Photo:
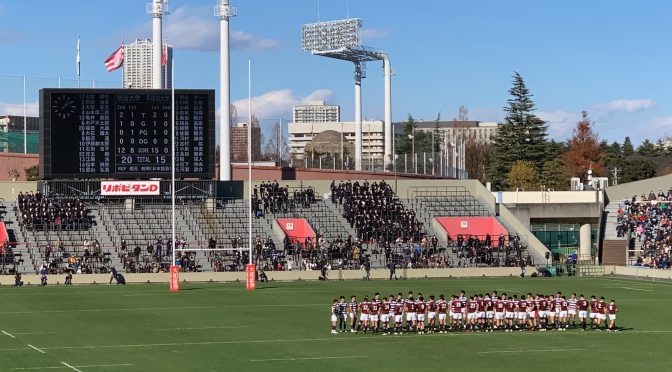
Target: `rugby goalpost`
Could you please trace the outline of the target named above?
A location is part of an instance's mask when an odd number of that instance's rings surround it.
[[[176,253],[186,251],[191,252],[242,251],[242,248],[199,248],[195,249],[185,248],[177,248],[176,233],[176,219],[175,215],[176,201],[176,197],[175,180],[176,176],[175,167],[175,98],[174,61],[171,61],[173,68],[171,77],[172,81],[171,97],[172,137],[171,176],[171,228],[172,254],[170,270],[170,291],[175,292],[179,292],[179,273],[181,266],[177,266],[177,260]],[[247,141],[248,186],[248,263],[246,266],[246,290],[256,290],[256,266],[253,262],[253,244],[252,240],[253,232],[252,199],[252,111],[251,96],[252,92],[251,81],[251,60],[248,60],[248,108]]]

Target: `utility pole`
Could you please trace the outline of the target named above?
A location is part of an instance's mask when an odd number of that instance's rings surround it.
[[[612,176],[613,174],[612,181],[612,186],[617,186],[619,182],[619,175],[618,175],[621,171],[618,167],[614,167],[612,170]]]

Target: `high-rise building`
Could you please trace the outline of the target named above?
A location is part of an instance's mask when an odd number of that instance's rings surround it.
[[[248,132],[247,123],[240,123],[235,127],[231,128],[232,152],[232,157],[231,155],[232,162],[247,162],[248,146],[247,148],[248,138]],[[252,161],[259,161],[261,157],[261,127],[253,125],[251,129],[252,131]]]
[[[340,122],[340,106],[336,105],[326,105],[324,101],[312,101],[305,105],[294,106],[293,111],[293,123],[310,123],[333,122]]]
[[[153,56],[152,41],[148,39],[141,40],[137,39],[135,42],[125,45],[124,52],[123,78],[124,88],[141,89],[149,89],[153,88],[152,71]],[[167,46],[166,64],[162,66],[162,88],[167,89],[172,89],[172,56],[173,50],[171,45],[164,44],[164,50]]]

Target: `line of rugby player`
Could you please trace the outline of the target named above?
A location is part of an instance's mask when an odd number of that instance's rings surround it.
[[[615,322],[618,309],[614,300],[607,304],[602,296],[599,300],[593,295],[588,301],[582,294],[577,297],[574,292],[568,300],[560,291],[555,296],[539,294],[535,296],[531,294],[508,297],[504,292],[500,297],[495,290],[491,294],[467,296],[463,290],[458,296],[453,295],[447,300],[442,293],[437,300],[432,294],[426,302],[421,292],[415,298],[412,290],[404,300],[402,293],[381,298],[380,294],[376,293],[371,301],[366,295],[362,302],[358,302],[355,295],[347,303],[344,296],[334,300],[331,309],[332,333],[346,332],[348,324],[352,333],[363,330],[365,334],[369,332],[382,335],[410,333],[445,333],[451,331],[475,332],[501,330],[508,332],[517,330],[544,331],[550,329],[560,331],[579,327],[583,332],[589,324],[591,329],[601,331],[602,322],[607,330],[617,332]],[[406,322],[404,327],[404,314]]]

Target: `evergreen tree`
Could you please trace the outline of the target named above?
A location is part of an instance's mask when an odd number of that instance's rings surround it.
[[[568,177],[575,177],[584,178],[588,170],[592,168],[594,176],[599,176],[604,174],[604,170],[602,166],[602,161],[605,155],[600,150],[597,136],[593,131],[593,127],[586,111],[582,111],[582,120],[578,122],[572,136],[568,141],[568,149],[563,156],[563,163],[565,167],[565,172]]]
[[[506,116],[504,122],[499,125],[497,135],[494,141],[488,167],[488,177],[492,184],[494,190],[504,190],[507,186],[507,177],[513,164],[518,161],[529,161],[534,167],[535,173],[539,172],[545,161],[549,160],[547,134],[547,127],[544,121],[534,114],[535,105],[531,98],[532,97],[521,75],[516,72],[513,77],[513,86],[509,91],[511,97],[508,101],[508,105],[504,109]]]
[[[629,136],[626,136],[622,148],[623,156],[628,157],[633,155],[634,153],[634,147]]]
[[[656,149],[654,145],[650,140],[646,139],[637,149],[637,153],[642,156],[648,157],[656,155]]]
[[[556,158],[545,162],[542,168],[541,175],[540,173],[541,183],[548,189],[552,189],[556,191],[564,191],[568,190],[569,186],[569,180],[565,175],[563,170],[564,166],[563,162],[560,158]]]

